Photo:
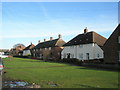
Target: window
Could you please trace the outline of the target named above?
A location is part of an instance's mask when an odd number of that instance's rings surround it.
[[[40,58],[42,58],[42,54],[40,54]]]
[[[71,54],[71,58],[74,58],[74,54]]]
[[[41,47],[40,50],[41,51],[42,51]]]
[[[71,49],[75,48],[73,47],[75,46],[71,46]]]
[[[118,38],[118,43],[120,43],[120,35]]]
[[[86,59],[89,60],[89,53],[86,53]]]
[[[65,52],[63,57],[66,58],[66,54]]]
[[[35,58],[35,53],[34,56]]]
[[[79,57],[82,61],[83,57],[83,53],[81,53],[80,55],[79,53]]]
[[[83,48],[83,45],[79,45],[80,48]]]
[[[100,55],[98,53],[97,55],[97,59],[99,59]]]
[[[49,47],[49,50],[51,50],[51,47]]]

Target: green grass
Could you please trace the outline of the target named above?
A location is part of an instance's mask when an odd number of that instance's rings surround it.
[[[26,59],[16,58],[12,58],[11,62],[9,58],[5,58],[4,61],[5,68],[4,71],[8,72],[6,73],[2,76],[6,79],[15,80],[23,80],[28,82],[33,83],[39,84],[42,88],[51,88],[54,87],[49,84],[55,83],[59,86],[55,87],[53,88],[117,88],[118,86],[118,72],[111,71],[99,70],[87,68],[86,67],[74,66],[68,64],[58,63],[48,62],[44,62],[41,60]]]

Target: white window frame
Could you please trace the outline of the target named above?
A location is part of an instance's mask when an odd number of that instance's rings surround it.
[[[97,54],[97,59],[99,59],[100,58],[100,54],[98,52]]]
[[[51,50],[51,47],[49,47],[49,50]]]

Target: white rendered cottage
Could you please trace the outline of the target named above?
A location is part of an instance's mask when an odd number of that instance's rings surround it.
[[[27,56],[31,55],[31,50],[34,46],[35,45],[31,43],[30,45],[23,50],[23,56]]]
[[[106,40],[106,38],[104,38],[104,37],[100,35],[95,32],[92,31],[90,32],[89,33],[87,27],[85,30],[84,28],[84,33],[82,34],[80,34],[74,38],[64,45],[64,48],[62,52],[61,53],[61,57],[62,59],[67,58],[67,59],[71,58],[75,58],[81,60],[90,60],[103,59],[104,56],[103,53],[102,47]]]

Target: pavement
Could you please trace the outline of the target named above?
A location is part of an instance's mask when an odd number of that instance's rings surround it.
[[[2,75],[0,75],[0,90],[2,90]]]

